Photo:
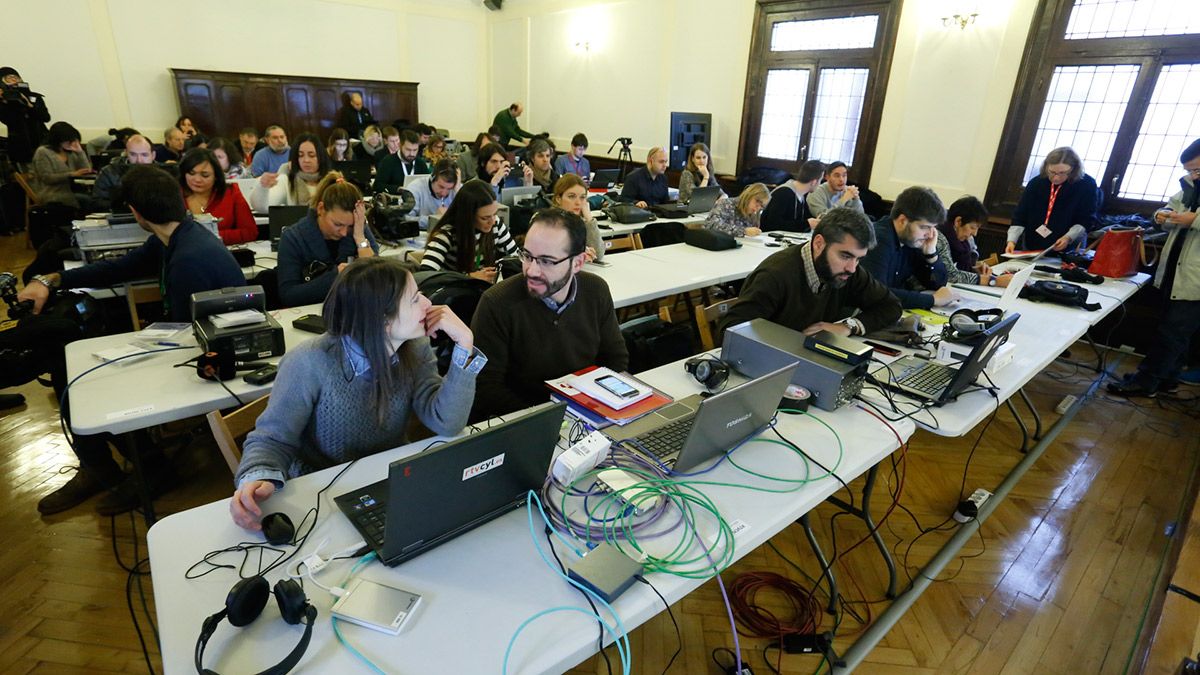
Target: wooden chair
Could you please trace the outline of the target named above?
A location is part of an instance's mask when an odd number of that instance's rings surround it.
[[[138,304],[162,301],[161,288],[157,285],[150,285],[143,283],[125,283],[124,287],[133,328],[134,331],[139,331],[144,327],[139,317],[137,309]]]
[[[232,473],[236,475],[242,454],[241,447],[237,440],[243,437],[255,427],[257,419],[266,408],[269,398],[268,394],[235,410],[228,415],[224,415],[219,411],[214,411],[207,414],[206,418],[215,440]]]
[[[20,172],[15,172],[12,174],[15,181],[22,189],[25,195],[24,216],[24,227],[27,234],[26,239],[28,248],[33,248],[30,236],[29,223],[29,213],[32,207],[40,205],[40,200],[30,184],[26,175]]]
[[[606,247],[606,252],[611,253],[628,250],[639,250],[643,248],[639,233],[631,233],[626,235],[604,240]]]
[[[704,351],[715,349],[713,325],[725,316],[736,302],[736,298],[722,300],[704,307],[696,306],[694,310],[697,329],[700,336],[701,344]]]

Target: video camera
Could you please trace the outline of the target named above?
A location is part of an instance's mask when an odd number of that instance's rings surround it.
[[[33,314],[34,303],[30,300],[17,301],[17,277],[9,272],[0,273],[0,298],[9,306],[8,315],[10,319],[18,320]]]

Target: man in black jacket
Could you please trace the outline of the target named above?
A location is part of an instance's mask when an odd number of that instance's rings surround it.
[[[816,224],[818,219],[812,216],[806,198],[819,184],[825,170],[824,164],[816,160],[808,160],[802,164],[799,171],[794,178],[779,185],[771,193],[771,198],[760,219],[762,231],[776,231],[809,232]]]
[[[947,284],[947,271],[937,255],[937,226],[946,220],[946,212],[939,198],[932,190],[922,187],[909,187],[898,195],[889,214],[873,224],[878,244],[866,257],[863,264],[873,276],[892,290],[906,309],[928,309],[947,305],[957,301],[957,296]]]
[[[368,126],[377,123],[369,110],[364,105],[362,95],[356,91],[349,94],[344,105],[339,111],[334,127],[344,129],[351,138],[361,139],[363,130]]]
[[[170,321],[190,322],[190,295],[198,292],[243,285],[245,280],[238,264],[216,235],[198,225],[189,215],[175,177],[158,167],[136,165],[126,173],[121,184],[122,195],[140,226],[152,234],[142,246],[119,259],[100,262],[60,273],[38,276],[18,294],[18,300],[33,300],[35,313],[40,313],[54,288],[109,286],[138,279],[157,278],[163,293],[163,312]],[[80,460],[79,470],[71,480],[39,501],[38,510],[45,515],[67,510],[110,488],[121,486],[98,504],[97,510],[106,516],[126,511],[137,505],[137,486],[127,479],[114,460],[107,444],[112,437],[108,434],[75,435],[73,448]],[[153,494],[178,484],[160,448],[143,458],[144,472]],[[69,416],[69,403],[64,401],[63,416]]]
[[[31,91],[15,69],[3,66],[0,70],[0,121],[8,128],[8,153],[11,160],[20,165],[28,164],[47,131],[46,123],[51,118],[42,95]]]

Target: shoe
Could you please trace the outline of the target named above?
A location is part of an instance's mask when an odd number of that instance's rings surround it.
[[[75,475],[64,485],[42,498],[37,505],[38,511],[43,515],[49,515],[65,511],[75,507],[97,494],[107,491],[120,483],[121,476],[115,475],[109,475],[105,472],[80,468]]]
[[[1161,391],[1156,387],[1152,388],[1148,387],[1134,376],[1131,375],[1118,382],[1112,382],[1107,385],[1107,391],[1118,396],[1129,397],[1144,397],[1153,398]]]
[[[1200,385],[1200,367],[1185,369],[1179,374],[1177,378],[1180,383],[1192,386]]]
[[[0,394],[0,410],[5,410],[18,407],[24,405],[26,401],[24,396],[20,394]]]
[[[142,506],[141,495],[135,475],[129,474],[96,504],[96,512],[103,516],[110,516],[122,514]],[[178,486],[179,479],[172,470],[161,470],[150,473],[147,477],[149,484],[149,496],[152,501],[172,490]]]
[[[1170,380],[1168,381],[1164,380],[1158,384],[1156,393],[1172,395],[1177,394],[1179,390],[1179,382],[1176,380]]]

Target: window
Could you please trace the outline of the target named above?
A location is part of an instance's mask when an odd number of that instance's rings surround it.
[[[986,200],[993,212],[1010,213],[1027,181],[1037,174],[1046,153],[1057,146],[1069,145],[1081,155],[1085,171],[1095,179],[1105,195],[1106,212],[1146,212],[1178,190],[1179,153],[1200,134],[1200,13],[1194,0],[1051,0],[1040,5],[1000,145],[1007,150],[998,154]]]
[[[779,0],[758,0],[746,93],[747,103],[742,124],[742,145],[739,152],[739,170],[754,166],[770,166],[794,173],[805,160],[843,161],[852,167],[854,180],[868,182],[899,13],[897,0],[813,0],[803,3]]]

